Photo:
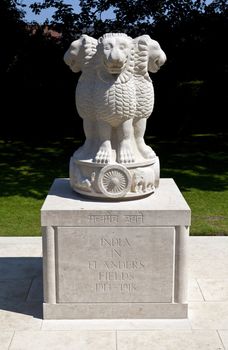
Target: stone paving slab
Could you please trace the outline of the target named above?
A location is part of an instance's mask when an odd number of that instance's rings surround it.
[[[42,274],[42,258],[40,257],[23,257],[16,256],[18,257],[11,256],[13,257],[0,257],[0,279],[16,280],[21,279],[31,279],[35,277],[43,275]]]
[[[41,257],[42,255],[42,250],[41,237],[0,237],[0,257],[8,257],[6,256],[13,257],[33,257],[33,256],[37,257]]]
[[[8,280],[0,279],[0,302],[3,301],[15,301],[13,302],[20,301],[25,301],[27,297],[31,284],[31,280],[29,279],[14,279]]]
[[[191,330],[191,325],[188,319],[175,319],[177,320],[169,319],[153,319],[149,320],[147,319],[143,320],[138,319],[130,320],[119,320],[114,320],[44,320],[41,329],[44,330],[54,331],[69,330],[106,330],[162,330],[166,329],[185,330]]]
[[[190,237],[189,242],[189,278],[204,279],[228,279],[228,237],[210,237],[200,236],[198,237]]]
[[[228,237],[190,237],[189,243],[189,270],[190,274],[189,285],[189,319],[181,320],[48,320],[42,320],[42,265],[41,252],[42,246],[41,237],[0,237],[0,350],[25,350],[29,349],[72,350],[101,350],[105,349],[112,350],[148,350],[179,349],[190,350],[199,349],[228,350]]]
[[[188,286],[189,287],[188,294],[188,300],[191,301],[204,301],[204,298],[202,293],[198,282],[197,279],[191,279],[187,282],[189,283]]]
[[[224,330],[228,330],[228,302],[193,302],[189,304],[189,318],[191,325],[192,329],[212,330],[216,330],[220,329]]]
[[[218,333],[221,339],[225,349],[226,350],[228,349],[228,330],[219,330]]]
[[[13,330],[11,331],[20,330],[40,330],[42,323],[42,304],[29,304],[24,302],[22,303],[10,303],[4,302],[6,303],[0,303],[0,333],[3,331]]]
[[[204,349],[211,350],[223,350],[223,346],[219,336],[216,331],[133,331],[128,331],[124,332],[117,332],[117,338],[118,350],[147,350],[151,349],[156,350],[184,350],[188,349],[195,350],[200,350]]]
[[[0,334],[0,349],[3,350],[8,350],[11,342],[14,335],[14,332],[12,331],[1,331]]]
[[[52,332],[48,331],[34,331],[32,332],[15,332],[13,340],[10,347],[10,350],[61,350],[65,349],[70,350],[116,350],[116,336],[115,332],[105,331],[76,331],[72,332],[66,331],[57,332],[53,331]]]
[[[218,279],[214,278],[216,279],[199,279],[197,280],[199,284],[201,290],[204,296],[206,302],[207,301],[228,301],[228,279]],[[228,276],[228,271],[227,272],[227,278]],[[228,266],[227,265],[227,270],[228,270]]]
[[[33,279],[31,283],[31,285],[27,298],[26,302],[30,302],[37,303],[35,302],[43,303],[43,285],[42,276],[39,276],[39,275]]]

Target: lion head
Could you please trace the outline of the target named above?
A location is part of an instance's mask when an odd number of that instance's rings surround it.
[[[133,43],[133,39],[125,34],[121,33],[107,33],[98,39],[97,53],[99,57],[100,63],[103,67],[109,74],[116,75],[120,75],[124,71],[129,68],[133,66],[133,57],[134,50]]]
[[[97,40],[87,35],[83,34],[78,40],[72,42],[68,50],[67,51],[64,56],[64,60],[66,64],[70,67],[72,71],[76,73],[81,71],[88,66],[92,58],[95,56],[97,44]]]
[[[135,45],[135,73],[143,75],[147,73],[147,71],[154,73],[156,73],[165,62],[166,60],[166,56],[164,52],[161,48],[158,42],[152,39],[151,39],[149,35],[143,35],[134,39]]]

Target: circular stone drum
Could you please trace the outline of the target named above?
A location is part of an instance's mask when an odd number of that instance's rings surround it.
[[[110,200],[118,200],[133,199],[143,197],[153,193],[159,184],[160,170],[159,159],[158,157],[141,163],[120,164],[115,162],[107,164],[107,165],[96,163],[89,161],[84,161],[78,160],[72,157],[70,163],[70,182],[72,189],[83,195]]]

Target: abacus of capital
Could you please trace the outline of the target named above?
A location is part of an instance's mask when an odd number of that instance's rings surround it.
[[[174,181],[170,179],[160,179],[160,170],[159,159],[151,147],[144,142],[147,119],[152,114],[154,103],[154,88],[148,72],[156,73],[166,60],[166,55],[158,43],[147,35],[142,35],[134,39],[123,33],[107,33],[97,40],[85,34],[71,44],[64,57],[65,62],[73,72],[82,72],[76,88],[76,104],[78,112],[82,119],[86,142],[73,155],[70,160],[70,179],[55,179],[41,211],[41,223],[43,231],[44,310],[44,319],[120,318],[186,318],[188,309],[187,296],[187,245],[191,215],[190,210]]]

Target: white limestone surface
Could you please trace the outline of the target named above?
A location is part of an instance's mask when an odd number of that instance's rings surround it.
[[[115,339],[115,332],[107,331],[76,331],[72,332],[66,331],[57,332],[53,331],[34,331],[32,332],[16,332],[10,347],[10,350],[45,350],[49,349],[58,350],[93,350],[97,349],[102,350],[116,350]]]
[[[160,228],[142,227],[139,232],[138,227],[127,228],[101,227],[79,228],[61,227],[57,229],[57,287],[57,303],[89,303],[112,303],[113,309],[116,303],[156,303],[160,302],[166,303],[172,303],[173,283],[173,262],[174,228]]]
[[[8,350],[14,335],[14,332],[12,331],[1,331],[0,334],[0,346],[1,350]]]
[[[130,330],[162,330],[166,329],[183,330],[191,330],[191,325],[188,319],[125,319],[109,319],[101,320],[103,319],[95,320],[84,320],[43,320],[42,326],[42,330],[56,331],[67,330],[117,330],[121,331]]]
[[[228,302],[228,279],[218,279],[214,278],[216,279],[199,279],[198,281],[201,289],[206,301],[219,301],[223,300]]]
[[[192,302],[193,301],[204,301],[203,294],[201,291],[199,284],[197,280],[198,279],[189,279],[188,299],[188,300]]]
[[[0,302],[1,309],[0,314],[0,333],[4,331],[9,331],[21,330],[19,331],[30,330],[28,331],[40,329],[42,322],[41,316],[42,312],[41,304],[31,304],[24,302],[17,303],[13,302],[4,303]]]
[[[73,341],[81,345],[80,349],[90,350],[91,346],[87,339],[90,339],[94,350],[101,350],[103,344],[112,350],[112,342],[115,350],[131,350],[132,346],[136,350],[150,349],[154,345],[153,349],[181,349],[188,350],[199,349],[206,350],[210,349],[217,350],[228,350],[228,339],[227,302],[222,299],[215,302],[200,300],[190,304],[190,320],[70,320],[42,320],[41,316],[38,311],[42,309],[42,303],[30,303],[28,297],[26,302],[20,307],[12,301],[6,303],[0,302],[0,350],[7,350],[31,349],[38,350],[44,349],[55,350],[61,345],[61,350],[68,350]],[[210,276],[216,283],[218,274],[220,279],[227,277],[228,256],[227,252],[228,242],[228,237],[190,237],[189,241],[189,273],[201,283],[203,279],[203,273],[207,264],[208,268],[206,276]],[[25,242],[33,238],[19,237],[14,238],[0,237],[1,252],[10,259],[14,259],[15,252],[17,252],[17,258],[23,258],[28,252]],[[22,275],[16,273],[18,268],[20,272],[20,265],[12,265],[13,269],[7,269],[7,275],[1,273],[1,277],[11,279],[20,279]],[[37,237],[34,244],[36,247],[31,252],[30,258],[39,258],[41,249],[41,237]],[[29,267],[31,261],[27,259],[27,266],[30,276],[33,268],[33,275],[38,273],[37,277],[41,278],[41,269],[37,269],[35,264]],[[211,256],[217,256],[215,263],[217,267],[225,267],[219,271],[215,270],[213,264],[209,264]],[[110,342],[108,343],[104,331],[112,331],[108,335]],[[93,331],[92,335],[88,338],[88,330]],[[0,253],[0,269],[3,259]],[[63,337],[63,331],[67,331],[67,337]],[[117,329],[118,332],[113,339],[112,330],[115,334]],[[196,326],[202,328],[190,330]],[[76,331],[76,335],[68,335]],[[17,306],[17,312],[12,312]],[[197,269],[196,266],[196,255],[197,257]],[[41,285],[36,287],[42,289]],[[97,333],[98,338],[94,337]],[[24,267],[26,271],[26,263]]]
[[[156,195],[130,202],[117,202],[93,201],[87,200],[72,191],[69,185],[69,180],[63,179],[56,179],[41,210],[41,220],[43,228],[44,274],[44,319],[113,318],[185,318],[187,314],[187,253],[188,227],[190,223],[190,210],[186,202],[172,179],[163,179]]]
[[[124,332],[117,332],[118,350],[146,350],[150,349],[157,350],[163,350],[167,349],[172,350],[184,350],[188,349],[195,350],[223,350],[222,345],[217,333],[214,331],[133,331],[128,331]]]
[[[152,81],[147,71],[156,73],[166,61],[166,56],[158,42],[145,35],[140,36],[134,39],[123,33],[106,33],[97,40],[87,35],[83,35],[77,40],[73,41],[64,56],[64,60],[73,72],[82,72],[76,88],[76,104],[78,112],[82,119],[86,139],[84,145],[75,151],[70,161],[70,179],[71,187],[77,192],[90,197],[103,198],[108,198],[112,201],[120,199],[138,198],[154,192],[159,183],[159,161],[151,147],[145,143],[144,138],[147,121],[153,110],[154,102],[154,91]]]
[[[212,279],[227,280],[228,272],[228,248],[227,237],[215,237],[217,236],[204,237],[198,236],[200,237],[191,237],[191,240],[189,242],[189,256],[191,263],[191,268],[189,272],[190,278],[205,279]],[[207,242],[205,245],[205,241]]]
[[[154,226],[171,226],[180,225],[189,226],[191,216],[190,209],[181,193],[173,180],[174,179],[161,179],[158,191],[152,196],[132,201],[108,202],[103,200],[99,201],[92,199],[87,199],[72,191],[69,183],[69,179],[55,179],[55,180],[41,209],[41,226],[47,226],[51,225],[58,226],[84,226],[93,227],[94,225],[103,226],[109,225],[126,227],[133,226],[150,226],[152,222]]]
[[[189,319],[192,325],[192,329],[202,330],[206,330],[228,329],[228,302],[219,302],[202,302],[204,303],[194,302],[190,303],[189,310]]]
[[[227,350],[228,348],[228,330],[219,330],[218,333],[220,337],[223,344],[225,350]]]

